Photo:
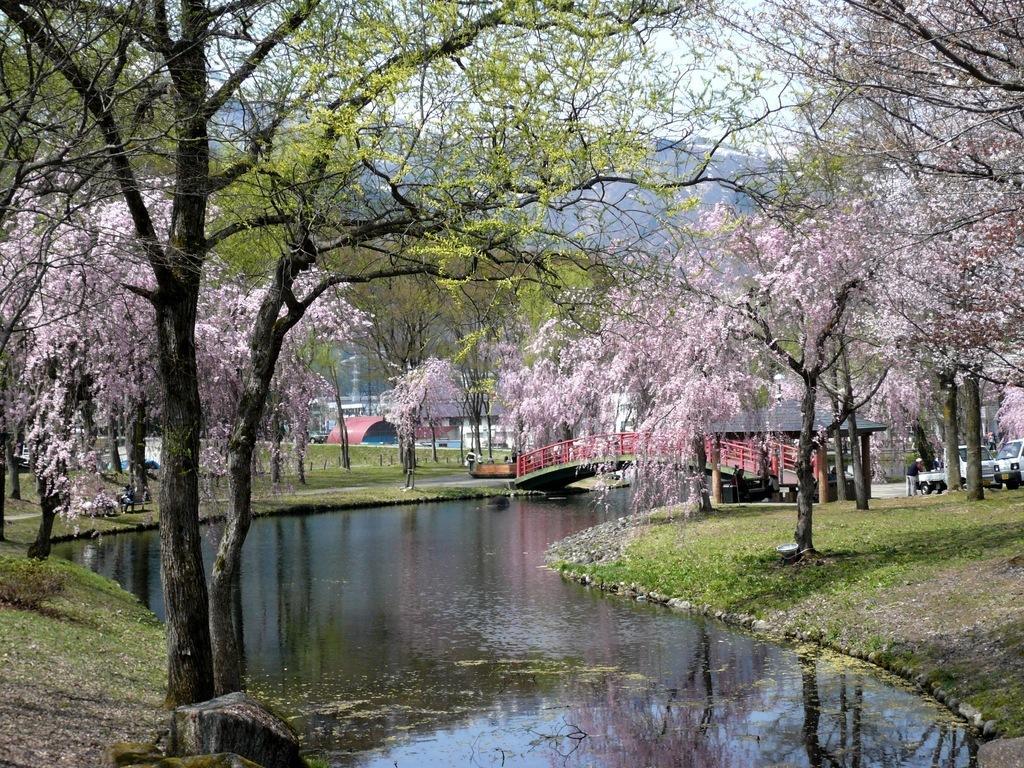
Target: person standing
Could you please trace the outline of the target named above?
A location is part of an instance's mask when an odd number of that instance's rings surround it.
[[[744,474],[744,469],[737,464],[734,468],[734,480],[736,491],[736,500],[738,503],[746,500],[746,484]]]
[[[921,457],[917,457],[915,461],[908,466],[906,474],[907,488],[907,496],[909,497],[917,495],[918,487],[918,478],[923,465],[923,461]]]

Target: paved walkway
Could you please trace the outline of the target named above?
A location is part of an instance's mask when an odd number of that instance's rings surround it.
[[[873,483],[871,490],[871,497],[880,499],[889,498],[897,498],[906,496],[906,482],[897,482],[895,483]]]

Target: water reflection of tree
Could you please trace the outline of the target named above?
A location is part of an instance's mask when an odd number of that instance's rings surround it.
[[[771,764],[838,766],[963,766],[970,748],[956,725],[921,727],[935,715],[921,708],[901,714],[902,702],[919,700],[881,687],[869,676],[839,671],[813,656],[798,660],[789,652],[697,622],[672,619],[671,636],[657,625],[670,617],[580,591],[538,571],[535,554],[549,541],[592,521],[589,511],[569,520],[567,511],[540,507],[527,514],[460,513],[432,507],[414,511],[265,520],[253,528],[242,589],[250,663],[264,690],[293,712],[307,714],[307,744],[356,750],[377,749],[399,730],[471,729],[475,714],[498,711],[497,718],[532,717],[546,706],[571,703],[565,718],[588,734],[573,757],[574,764],[719,766]],[[133,546],[145,537],[116,537],[100,546],[101,571],[127,578],[136,592],[159,596],[157,568],[146,569],[157,545]],[[495,663],[497,654],[519,663],[534,657],[585,666],[617,665],[654,675],[654,683],[616,674],[522,674]],[[639,632],[651,632],[650,647],[635,642]],[[351,707],[355,699],[367,701],[358,710]]]
[[[973,748],[963,740],[963,729],[950,723],[927,721],[922,725],[920,716],[899,716],[896,702],[890,702],[888,693],[877,692],[868,703],[865,699],[865,675],[858,673],[834,673],[830,664],[823,675],[819,671],[820,659],[816,654],[800,654],[798,658],[800,670],[802,717],[801,733],[806,765],[812,768],[860,768],[864,766],[927,766],[949,768],[968,764]],[[916,699],[910,699],[915,706],[925,706]]]
[[[766,693],[756,683],[765,672],[763,647],[746,638],[737,638],[739,653],[705,623],[696,623],[689,643],[678,651],[690,656],[678,675],[660,685],[645,681],[642,685],[614,675],[605,681],[606,693],[571,707],[564,720],[587,734],[570,765],[600,765],[606,768],[667,765],[698,768],[752,765],[756,762],[757,746],[754,740],[737,738],[746,731],[751,712],[767,706]],[[549,763],[564,768],[560,753],[554,749]]]
[[[802,732],[808,763],[813,768],[821,768],[823,759],[826,754],[821,745],[818,736],[821,706],[820,697],[817,684],[817,674],[816,663],[812,658],[805,656],[800,656],[803,710],[804,718]],[[829,763],[833,763],[833,758],[829,755]]]

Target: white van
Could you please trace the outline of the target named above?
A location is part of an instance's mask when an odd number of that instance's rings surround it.
[[[995,457],[996,463],[996,479],[1005,484],[1009,490],[1017,489],[1022,483],[1022,467],[1024,467],[1024,438],[1016,438],[1004,444]]]

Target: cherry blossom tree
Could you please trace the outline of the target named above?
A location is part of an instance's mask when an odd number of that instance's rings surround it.
[[[842,209],[823,210],[818,216],[789,225],[763,218],[733,220],[720,211],[702,224],[716,235],[681,253],[680,272],[684,289],[694,297],[703,297],[726,312],[737,341],[744,342],[740,349],[767,356],[799,382],[802,419],[796,471],[798,483],[796,543],[800,553],[814,552],[812,508],[815,485],[812,458],[831,432],[869,401],[886,377],[884,368],[862,384],[855,398],[845,396],[831,424],[820,434],[815,422],[820,391],[828,388],[827,374],[841,364],[843,353],[857,339],[867,337],[868,329],[861,321],[870,313],[875,272],[890,250],[874,236],[872,207],[866,203],[853,203]]]
[[[1024,436],[1024,390],[1020,387],[1008,387],[1003,394],[1003,399],[998,414],[1000,426],[1005,434],[1013,436]]]
[[[743,368],[745,361],[732,350],[719,308],[687,300],[662,275],[646,275],[610,292],[579,291],[572,297],[577,316],[551,320],[542,325],[523,355],[506,352],[498,385],[498,395],[519,432],[518,445],[541,445],[578,434],[612,433],[627,423],[642,434],[636,465],[633,502],[636,509],[688,499],[695,508],[709,509],[710,502],[705,473],[705,439],[714,423],[737,412],[744,397],[749,397],[756,378]]]
[[[112,495],[92,480],[71,481],[69,471],[98,472],[99,465],[95,452],[95,425],[97,418],[111,419],[130,402],[142,401],[153,380],[152,356],[143,329],[151,322],[149,303],[124,289],[123,282],[140,279],[139,265],[116,247],[120,221],[110,220],[108,208],[102,203],[76,209],[64,209],[60,216],[34,216],[34,225],[19,233],[17,248],[34,248],[39,266],[35,283],[16,324],[11,326],[25,374],[12,382],[16,389],[5,393],[8,420],[23,424],[43,510],[39,533],[31,555],[44,558],[48,553],[50,533],[55,516],[109,509]],[[77,423],[82,425],[83,440],[73,434]],[[119,462],[111,470],[120,471]]]
[[[462,391],[457,383],[458,376],[450,361],[436,358],[429,358],[420,365],[395,379],[383,411],[384,417],[396,426],[406,474],[406,488],[415,487],[416,454],[415,449],[417,429],[423,427],[436,428],[438,421],[453,405],[462,399]]]
[[[895,236],[910,244],[905,257],[889,267],[897,311],[912,316],[901,323],[943,392],[945,450],[951,487],[958,487],[957,392],[962,391],[966,406],[969,498],[982,499],[979,390],[985,380],[1005,383],[1020,379],[1020,312],[1016,302],[1006,302],[1001,291],[1021,279],[1022,250],[1019,241],[1021,201],[1019,156],[1024,138],[1017,67],[1024,53],[1024,40],[1014,10],[1004,4],[982,2],[965,6],[943,0],[925,4],[847,0],[795,3],[780,0],[746,18],[745,29],[765,46],[774,65],[804,82],[813,90],[814,134],[833,156],[842,156],[853,174],[863,174],[865,184],[892,194],[904,212],[883,222]]]
[[[195,344],[197,308],[211,256],[238,243],[264,245],[254,266],[268,292],[256,313],[250,361],[242,372],[240,412],[229,440],[229,472],[245,477],[281,338],[334,278],[339,284],[406,274],[462,279],[488,261],[517,278],[547,260],[534,246],[545,208],[563,210],[648,152],[656,131],[689,137],[709,122],[709,96],[723,89],[689,92],[674,86],[683,76],[674,67],[706,41],[706,13],[646,0],[604,0],[596,5],[543,7],[504,0],[459,6],[450,14],[388,0],[355,6],[310,0],[209,3],[198,0],[133,4],[118,13],[84,0],[0,0],[0,13],[60,79],[97,137],[101,175],[117,189],[153,282],[132,288],[152,303],[162,423],[161,568],[167,614],[169,702],[204,701],[216,690],[239,685],[233,672],[216,685],[209,607],[226,612],[229,601],[209,598],[201,554],[198,515],[202,407]],[[152,186],[144,175],[169,167],[170,216],[161,224],[145,192]],[[685,31],[670,70],[646,42],[657,29]],[[216,560],[212,590],[221,591],[232,577],[240,542]],[[331,278],[300,296],[291,289],[293,279],[316,266]],[[704,148],[691,155],[693,173],[675,185],[699,183],[709,175]],[[117,52],[114,67],[95,56],[98,40]],[[229,541],[248,527],[228,521]],[[638,174],[658,183],[655,170]],[[244,479],[236,496],[249,496]],[[94,41],[80,52],[79,40]]]
[[[852,413],[864,407],[885,380],[885,368],[864,371],[854,386],[833,387],[840,403],[832,423],[821,433],[815,421],[820,394],[828,390],[830,374],[851,358],[851,348],[872,340],[873,277],[888,250],[873,234],[874,213],[868,204],[857,203],[790,224],[762,216],[742,218],[721,208],[706,216],[674,255],[637,256],[623,276],[626,294],[615,295],[610,304],[622,310],[597,321],[598,332],[581,333],[564,354],[539,356],[527,368],[504,376],[501,389],[511,400],[512,417],[525,427],[551,413],[563,423],[576,420],[583,414],[610,413],[598,403],[622,392],[636,411],[637,428],[652,434],[651,454],[678,459],[704,470],[704,435],[715,421],[732,413],[757,385],[756,372],[785,371],[797,386],[801,400],[802,422],[798,450],[798,512],[795,539],[801,553],[813,553],[812,506],[815,488],[813,456],[830,434]]]

